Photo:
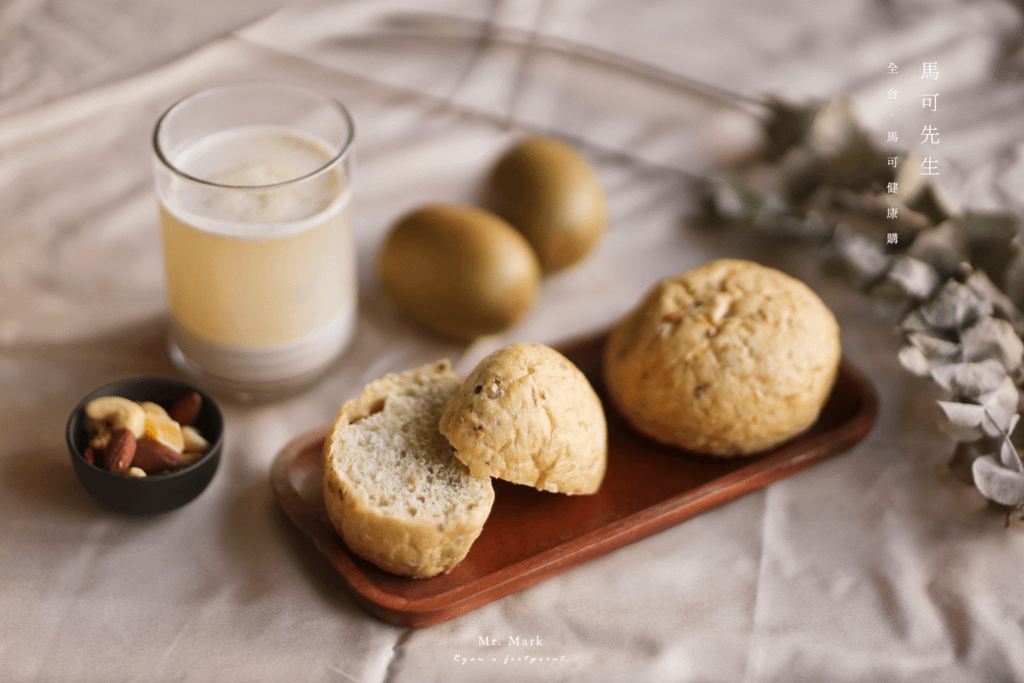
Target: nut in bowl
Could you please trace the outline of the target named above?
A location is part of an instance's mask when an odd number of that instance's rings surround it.
[[[177,508],[195,499],[211,481],[218,466],[222,447],[224,424],[222,413],[212,398],[185,382],[168,378],[146,377],[121,380],[92,391],[72,411],[66,427],[66,439],[75,471],[83,486],[99,501],[115,511],[129,515],[157,514]]]

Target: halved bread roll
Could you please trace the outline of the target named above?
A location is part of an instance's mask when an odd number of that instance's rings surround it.
[[[456,455],[478,477],[492,476],[545,491],[569,494],[587,494],[596,492],[602,483],[607,467],[607,425],[601,401],[583,373],[562,354],[541,343],[517,343],[505,347],[488,356],[473,370],[448,404],[440,421],[440,431],[457,450]]]
[[[465,557],[488,517],[495,495],[489,478],[474,478],[467,467],[454,456],[453,448],[437,426],[447,404],[461,383],[446,360],[404,372],[388,375],[367,385],[360,397],[344,404],[324,446],[324,498],[330,518],[352,552],[390,572],[421,579],[449,571]]]

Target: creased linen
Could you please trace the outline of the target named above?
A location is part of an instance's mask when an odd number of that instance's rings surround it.
[[[1024,681],[1024,524],[1004,529],[1004,517],[943,466],[953,443],[935,427],[933,387],[899,368],[892,324],[858,293],[820,273],[815,247],[699,228],[690,223],[695,178],[756,145],[760,97],[769,92],[797,100],[848,96],[873,135],[896,129],[910,148],[926,119],[941,128],[942,182],[957,203],[978,209],[1021,210],[1024,132],[1019,113],[1023,92],[1019,9],[997,0],[811,3],[554,1],[316,2],[290,5],[259,22],[245,25],[272,4],[208,3],[211,22],[186,20],[202,3],[155,4],[137,0],[118,6],[118,20],[96,33],[110,7],[99,5],[90,24],[77,23],[85,9],[21,1],[0,8],[0,386],[0,679],[7,681],[623,681]],[[754,259],[806,280],[838,316],[845,356],[878,387],[881,410],[871,435],[847,453],[593,562],[438,626],[417,630],[397,628],[365,615],[346,594],[340,580],[276,508],[268,477],[273,456],[292,438],[330,422],[343,402],[383,373],[449,356],[464,373],[487,352],[513,341],[556,342],[605,327],[630,309],[655,280],[722,256]],[[61,436],[69,409],[102,382],[130,375],[174,373],[165,351],[166,306],[148,145],[152,124],[169,103],[208,84],[266,77],[311,85],[344,101],[356,120],[359,316],[354,343],[320,386],[289,400],[255,407],[226,403],[227,441],[220,471],[202,497],[180,510],[152,519],[123,519],[100,508],[75,480]],[[593,161],[609,194],[611,229],[590,259],[544,282],[534,310],[516,329],[468,346],[434,338],[401,316],[387,301],[376,278],[376,252],[390,224],[425,201],[474,202],[488,165],[512,142],[534,131],[567,137]],[[928,86],[940,93],[940,109],[929,119],[915,100]],[[938,61],[941,76],[931,84],[920,78],[923,61]],[[894,108],[885,94],[892,87],[906,94]]]

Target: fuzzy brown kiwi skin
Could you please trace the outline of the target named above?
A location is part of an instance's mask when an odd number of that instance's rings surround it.
[[[487,180],[485,192],[487,206],[523,234],[534,249],[545,272],[554,272],[576,264],[590,253],[605,233],[607,224],[607,197],[596,172],[589,162],[569,144],[553,138],[534,136],[509,149],[498,161]]]
[[[395,304],[412,319],[442,335],[467,339],[502,331],[521,321],[532,307],[541,278],[540,264],[526,239],[504,220],[490,212],[476,207],[452,204],[431,204],[412,211],[395,224],[382,246],[378,267],[384,289]]]

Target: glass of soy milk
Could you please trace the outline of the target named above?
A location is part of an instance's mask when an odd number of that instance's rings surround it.
[[[317,381],[345,348],[352,335],[356,310],[356,274],[351,195],[354,129],[350,115],[339,102],[303,88],[272,82],[250,82],[221,86],[192,95],[172,106],[157,122],[154,133],[155,169],[171,320],[169,348],[175,364],[202,385],[246,399],[266,399],[293,393]]]

